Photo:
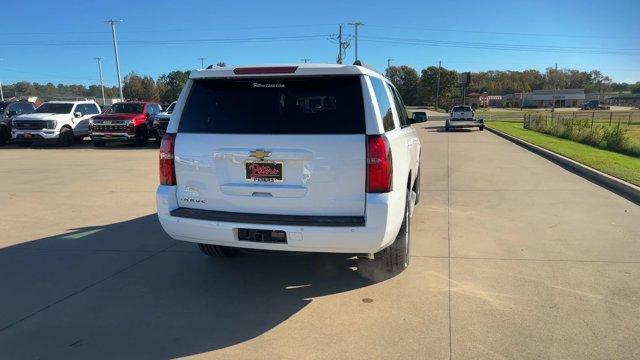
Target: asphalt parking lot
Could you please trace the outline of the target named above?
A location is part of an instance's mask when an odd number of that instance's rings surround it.
[[[164,358],[194,355],[217,358],[252,358],[537,359],[640,359],[640,207],[486,131],[444,132],[441,120],[415,125],[422,139],[422,200],[412,219],[411,264],[405,272],[388,279],[364,276],[351,268],[358,264],[344,255],[318,254],[286,255],[247,254],[235,259],[213,260],[200,254],[195,246],[168,239],[156,221],[154,192],[157,181],[157,145],[141,149],[122,145],[95,150],[89,143],[68,149],[0,147],[0,358]]]

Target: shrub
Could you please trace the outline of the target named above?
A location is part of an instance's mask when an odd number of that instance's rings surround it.
[[[612,126],[594,125],[590,119],[573,119],[560,117],[553,119],[549,119],[545,114],[527,114],[524,119],[524,128],[554,136],[567,139],[603,149],[625,154],[632,156],[640,157],[640,147],[632,145],[627,134],[627,130],[619,126]]]

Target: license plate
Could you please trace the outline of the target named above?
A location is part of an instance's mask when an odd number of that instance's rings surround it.
[[[32,136],[32,134],[28,133],[23,134],[23,137],[26,138],[31,138]]]
[[[251,182],[283,182],[283,161],[259,161],[247,160],[245,163],[245,180]]]

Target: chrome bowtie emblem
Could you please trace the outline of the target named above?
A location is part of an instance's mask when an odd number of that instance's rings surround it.
[[[260,149],[257,149],[250,152],[250,156],[255,158],[259,160],[263,160],[263,159],[271,156],[271,152]]]

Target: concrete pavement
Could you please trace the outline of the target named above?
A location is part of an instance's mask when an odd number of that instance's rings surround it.
[[[471,359],[485,358],[632,359],[640,357],[640,208],[633,204],[489,132],[444,132],[440,120],[415,125],[423,143],[422,180],[423,198],[412,219],[412,256],[410,268],[393,278],[374,281],[351,269],[358,264],[347,256],[326,254],[282,255],[247,254],[235,259],[213,260],[201,255],[194,246],[169,239],[161,230],[154,214],[154,189],[157,183],[157,148],[138,149],[129,147],[94,149],[87,145],[69,149],[36,149],[0,148],[0,358],[165,358],[191,355],[206,358],[386,358]]]

